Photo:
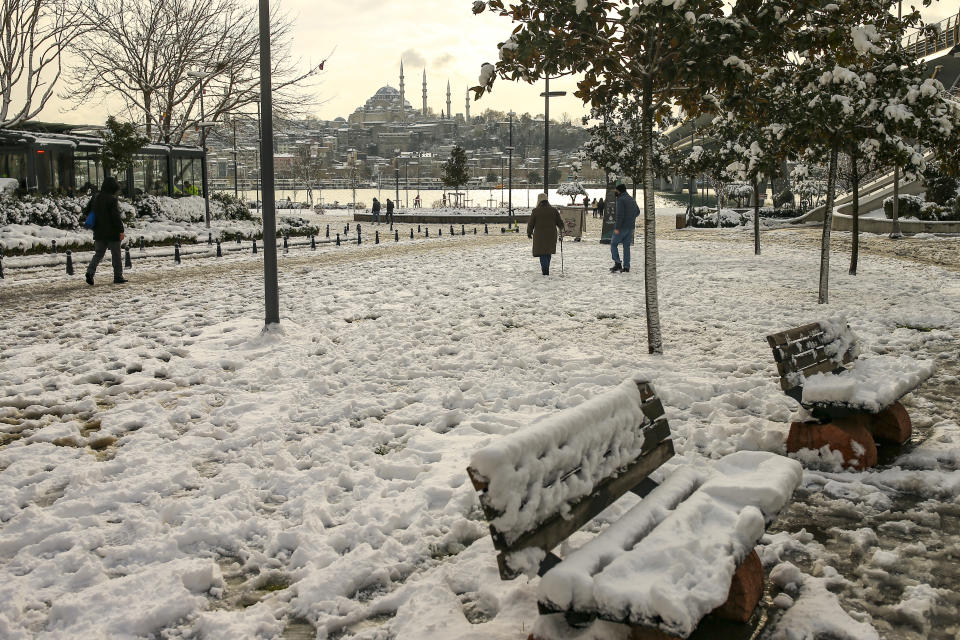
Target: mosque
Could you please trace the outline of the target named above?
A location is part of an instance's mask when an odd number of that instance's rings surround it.
[[[453,120],[450,82],[447,82],[446,101],[446,109],[435,112],[428,107],[427,71],[423,70],[422,85],[422,108],[414,109],[410,102],[406,100],[404,70],[402,60],[400,64],[399,90],[389,85],[382,87],[361,106],[356,109],[348,118],[349,124],[373,125],[398,124],[412,124],[442,120]],[[468,121],[470,117],[470,96],[467,90],[465,104],[465,117],[458,113],[456,117],[463,118]]]

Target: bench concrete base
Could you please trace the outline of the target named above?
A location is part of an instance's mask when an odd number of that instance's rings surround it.
[[[822,424],[814,423],[795,422],[791,424],[786,444],[788,453],[795,453],[801,449],[818,450],[825,446],[831,450],[841,452],[846,466],[861,470],[875,466],[877,462],[877,452],[876,441],[895,444],[902,444],[910,438],[912,431],[911,419],[901,402],[897,402],[878,414],[859,414]]]
[[[900,402],[896,402],[884,411],[876,415],[871,426],[871,430],[875,439],[885,442],[896,444],[902,444],[908,440],[912,433],[912,424],[909,416],[905,408]]]
[[[765,578],[763,567],[758,555],[754,549],[744,560],[733,576],[727,601],[709,615],[724,619],[744,623],[748,621],[762,598]],[[630,633],[630,640],[677,640],[677,637],[654,628],[646,627],[632,627]],[[553,640],[539,635],[530,634],[526,640]]]

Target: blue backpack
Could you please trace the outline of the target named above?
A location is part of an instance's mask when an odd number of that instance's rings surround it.
[[[95,225],[95,213],[92,209],[88,214],[83,224],[85,228],[89,229],[93,229]]]

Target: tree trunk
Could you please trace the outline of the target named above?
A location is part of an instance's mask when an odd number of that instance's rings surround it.
[[[859,190],[860,178],[857,163],[856,153],[851,153],[851,172],[852,194],[852,237],[851,258],[849,272],[850,275],[857,275],[859,244]]]
[[[753,223],[754,231],[754,243],[755,255],[761,255],[760,238],[760,199],[759,195],[760,191],[760,180],[758,176],[753,182],[754,194],[754,219]]]
[[[659,314],[657,284],[656,245],[656,226],[653,161],[653,130],[652,85],[648,78],[644,82],[641,111],[642,125],[642,141],[644,161],[644,243],[645,295],[648,336],[648,352],[652,354],[662,354],[663,350]]]
[[[821,258],[819,288],[818,304],[828,304],[829,272],[830,244],[832,226],[833,210],[835,199],[835,190],[837,170],[838,149],[835,145],[830,152],[826,208],[824,216],[821,251]]]

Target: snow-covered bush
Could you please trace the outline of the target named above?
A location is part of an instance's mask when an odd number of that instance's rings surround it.
[[[155,221],[165,220],[179,222],[198,222],[205,219],[205,202],[203,198],[198,196],[187,196],[176,198],[143,194],[135,197],[133,202],[138,218],[145,218]],[[214,210],[213,203],[211,203],[211,216],[214,217]]]
[[[5,193],[0,196],[0,226],[11,224],[36,225],[46,226],[64,229],[78,229],[81,225],[82,210],[88,199],[84,197],[79,198],[63,196],[29,195],[21,197],[11,194]]]
[[[575,205],[577,196],[583,196],[588,194],[582,184],[578,181],[571,181],[560,185],[557,191],[559,195],[567,196],[571,198],[571,205]]]
[[[925,221],[953,221],[960,220],[960,198],[955,198],[944,205],[926,201],[919,196],[907,195],[899,196],[898,218],[914,218]],[[892,219],[893,199],[891,195],[883,200],[883,206],[885,215],[888,219]]]
[[[687,213],[687,227],[712,228],[716,228],[718,215],[717,210],[711,207],[695,207]],[[737,227],[745,225],[748,221],[752,221],[752,216],[746,216],[731,209],[721,209],[719,213],[721,228],[728,228]]]
[[[733,182],[724,187],[724,194],[727,199],[737,199],[738,205],[742,205],[746,199],[747,203],[753,194],[753,189],[751,185],[743,182]]]
[[[219,205],[216,209],[217,213],[216,217],[221,219],[234,220],[253,220],[250,210],[242,199],[224,192],[214,192],[211,196],[211,211],[213,216],[214,204]]]
[[[791,206],[785,206],[780,208],[768,207],[761,207],[760,212],[761,218],[788,219],[795,218],[801,215],[801,212]]]

